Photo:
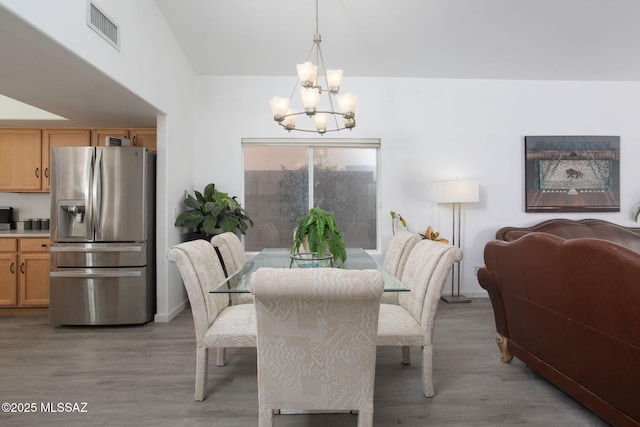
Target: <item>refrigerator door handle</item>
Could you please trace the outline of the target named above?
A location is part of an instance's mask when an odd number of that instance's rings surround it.
[[[97,234],[99,232],[102,220],[101,216],[102,202],[102,196],[101,192],[102,182],[102,162],[103,152],[98,146],[96,149],[96,156],[92,172],[93,176],[92,183],[92,217],[92,225],[94,238],[98,238]]]
[[[81,247],[77,246],[73,247],[65,247],[53,246],[50,248],[50,252],[84,252],[88,253],[95,252],[142,252],[142,246],[130,246],[108,247]]]
[[[73,278],[103,278],[126,277],[141,277],[143,272],[139,271],[120,271],[98,272],[76,271],[50,271],[50,277]]]

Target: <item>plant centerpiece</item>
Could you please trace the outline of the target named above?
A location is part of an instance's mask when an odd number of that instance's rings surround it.
[[[312,208],[307,215],[302,216],[297,219],[297,227],[291,252],[293,254],[299,251],[300,246],[306,242],[311,252],[317,252],[319,257],[323,257],[327,249],[332,254],[335,259],[339,259],[343,262],[347,259],[343,233],[337,225],[333,214],[319,208]]]
[[[216,191],[215,184],[211,183],[205,186],[203,193],[194,190],[194,196],[187,194],[184,203],[189,209],[183,212],[176,218],[175,226],[194,229],[208,239],[215,234],[216,230],[221,230],[224,232],[230,232],[246,234],[249,224],[253,227],[253,222],[244,209],[237,200],[237,196],[230,197],[228,193]]]

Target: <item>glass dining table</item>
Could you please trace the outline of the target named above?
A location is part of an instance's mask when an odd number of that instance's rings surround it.
[[[260,252],[250,260],[239,270],[230,276],[216,288],[210,291],[210,293],[251,293],[250,284],[251,275],[261,267],[284,268],[295,268],[292,264],[290,250],[282,248],[267,248]],[[379,271],[382,275],[384,282],[384,292],[405,292],[410,290],[403,285],[400,281],[391,274],[380,264],[373,259],[365,250],[358,248],[347,248],[347,260],[335,267],[354,270],[371,269]]]

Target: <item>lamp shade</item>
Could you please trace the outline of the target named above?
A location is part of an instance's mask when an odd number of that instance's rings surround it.
[[[337,70],[326,70],[326,77],[327,85],[330,91],[334,93],[338,92],[343,79],[343,69]]]
[[[280,118],[287,114],[287,110],[289,109],[289,98],[276,97],[274,96],[271,100],[270,104],[272,112],[275,118]]]
[[[357,112],[358,98],[350,93],[340,96],[336,97],[338,105],[339,112],[343,114],[348,114],[354,117]]]
[[[316,84],[317,78],[317,66],[313,64],[309,61],[304,62],[306,63],[296,65],[298,76],[302,86],[305,87],[310,87]]]
[[[453,180],[439,180],[435,182],[434,189],[435,199],[437,203],[474,203],[479,201],[479,184],[477,180],[461,180],[455,179]]]
[[[305,111],[315,111],[318,105],[320,97],[320,92],[315,88],[301,88],[301,96]]]

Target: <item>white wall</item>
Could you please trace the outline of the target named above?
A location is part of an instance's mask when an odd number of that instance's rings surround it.
[[[92,31],[86,24],[86,12],[87,2],[83,0],[65,1],[31,0],[27,2],[20,0],[0,0],[1,4],[36,27],[41,28],[45,34],[99,69],[138,96],[157,108],[161,113],[158,117],[157,194],[157,237],[157,321],[168,321],[184,307],[186,295],[176,268],[166,262],[166,251],[168,247],[178,242],[180,237],[177,229],[173,226],[175,210],[180,208],[184,189],[190,187],[193,180],[192,170],[194,131],[194,74],[153,0],[100,0],[97,5],[120,26],[122,37],[121,48],[118,52]],[[4,200],[13,201],[15,196],[9,196]]]
[[[431,202],[431,182],[441,178],[475,178],[481,182],[481,203],[466,208],[464,222],[463,292],[469,295],[483,294],[473,275],[473,266],[482,265],[482,249],[501,225],[529,225],[549,218],[548,214],[524,214],[523,139],[525,135],[621,135],[621,162],[622,212],[596,215],[597,217],[631,226],[630,211],[640,200],[640,192],[634,160],[640,157],[640,130],[636,119],[640,114],[640,83],[626,83],[358,78],[345,78],[344,88],[360,97],[358,128],[335,136],[382,139],[382,199],[380,229],[383,250],[391,237],[389,210],[400,211],[414,231],[422,231],[429,223],[446,237],[450,235],[451,210]],[[176,268],[166,263],[166,249],[180,239],[173,221],[184,191],[214,182],[223,190],[242,197],[241,137],[287,137],[287,133],[273,122],[268,104],[272,95],[288,96],[295,82],[293,78],[245,77],[195,77],[152,0],[100,0],[99,5],[123,28],[123,49],[118,53],[89,30],[85,23],[86,1],[52,2],[48,0],[0,0],[0,3],[34,25],[163,112],[158,118],[158,189],[157,193],[158,321],[167,320],[180,310],[186,298]],[[585,217],[579,214],[563,214],[569,218]]]
[[[507,225],[530,225],[555,216],[577,219],[587,217],[584,213],[554,215],[524,212],[524,135],[619,135],[621,139],[621,212],[587,215],[626,225],[636,225],[631,218],[631,209],[640,202],[640,187],[636,163],[640,155],[640,102],[640,83],[416,79],[345,78],[343,88],[360,96],[359,125],[351,132],[332,134],[338,137],[380,137],[382,142],[382,157],[380,226],[383,254],[391,235],[390,209],[401,213],[413,231],[422,231],[430,224],[445,237],[451,238],[451,208],[433,203],[431,186],[434,180],[444,178],[479,179],[481,203],[465,207],[463,221],[462,292],[468,296],[487,295],[475,279],[474,267],[483,265],[483,250],[485,243],[493,238],[497,229]],[[271,95],[289,95],[294,82],[292,78],[198,77],[198,91],[195,178],[196,188],[213,181],[224,191],[242,196],[242,162],[240,140],[244,137],[302,137],[294,134],[289,135],[273,122],[269,107]]]

